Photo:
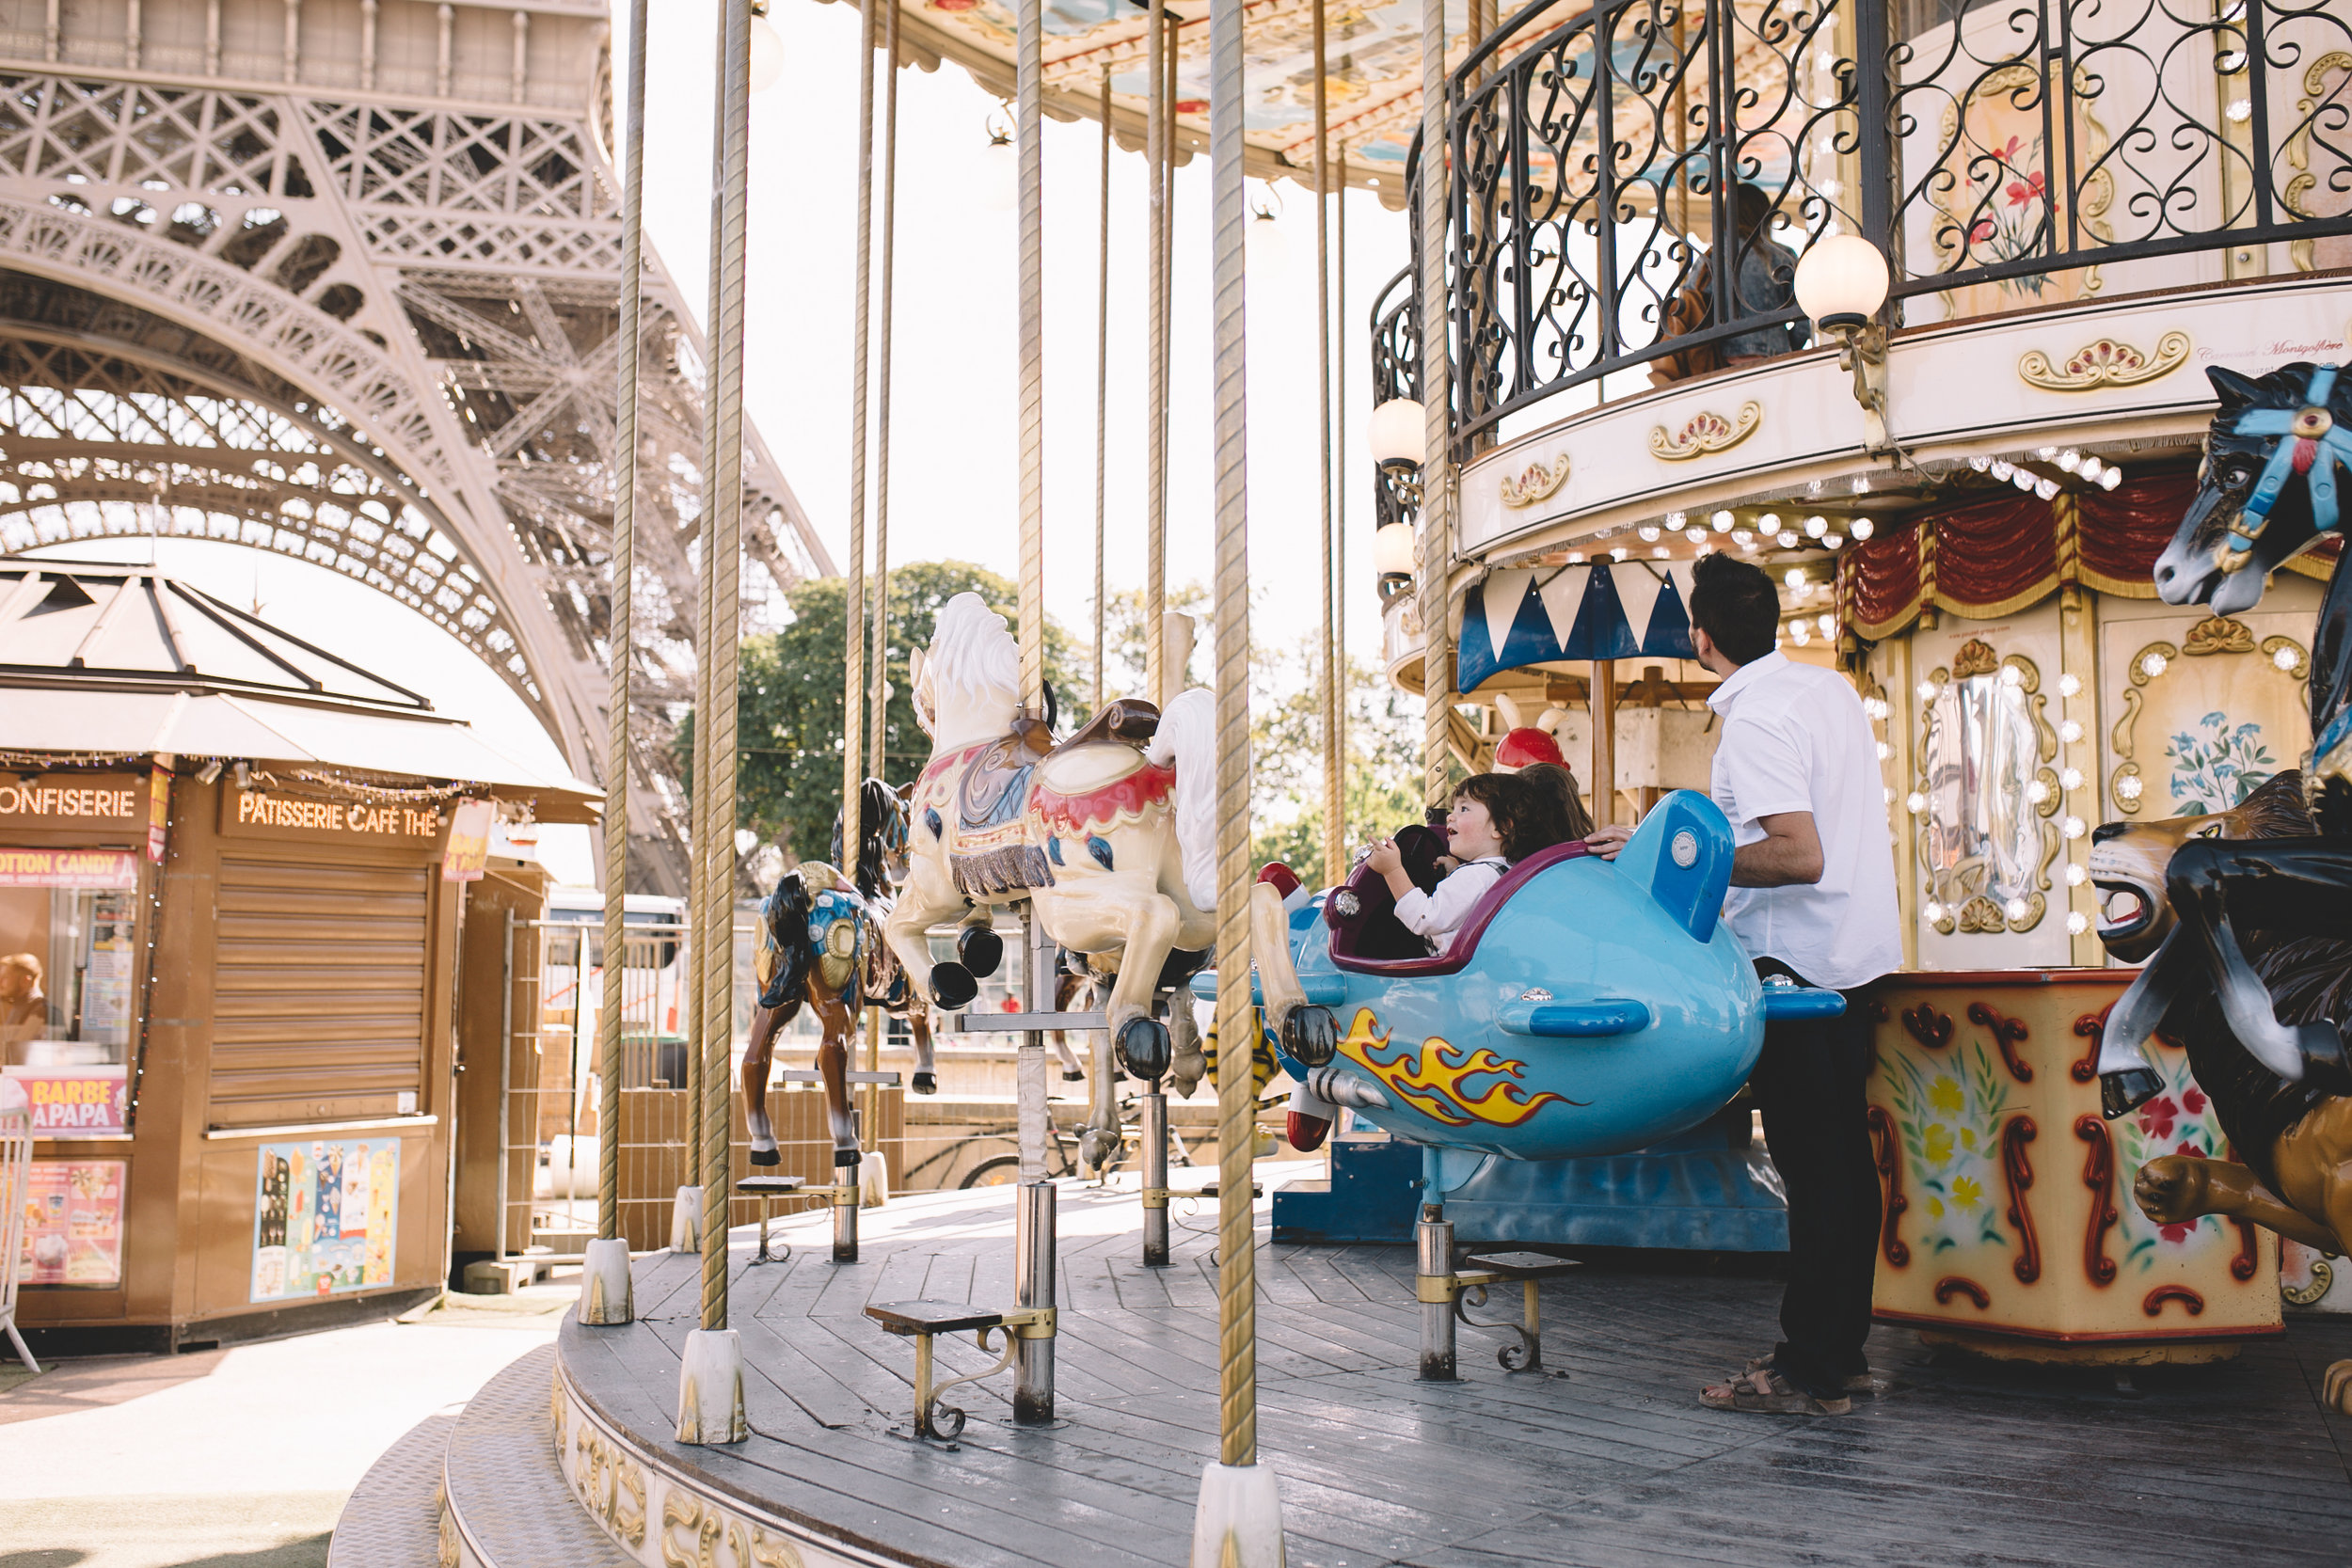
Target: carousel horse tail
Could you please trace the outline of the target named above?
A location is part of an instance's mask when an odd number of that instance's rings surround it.
[[[1215,694],[1206,688],[1195,688],[1183,692],[1168,704],[1146,752],[1147,761],[1161,766],[1173,766],[1176,773],[1174,823],[1186,891],[1195,908],[1204,911],[1215,909],[1216,893],[1216,789],[1215,738]]]

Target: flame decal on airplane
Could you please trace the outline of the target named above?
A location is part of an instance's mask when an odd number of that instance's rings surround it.
[[[1531,1094],[1519,1082],[1521,1064],[1502,1059],[1486,1048],[1460,1048],[1434,1035],[1424,1041],[1418,1057],[1409,1044],[1391,1043],[1390,1032],[1378,1029],[1371,1008],[1359,1008],[1348,1034],[1339,1043],[1340,1052],[1370,1072],[1403,1101],[1448,1126],[1467,1126],[1473,1122],[1506,1128],[1522,1124],[1546,1103],[1588,1104],[1547,1090]],[[1483,1073],[1494,1080],[1483,1092],[1471,1097],[1463,1091],[1467,1081]]]

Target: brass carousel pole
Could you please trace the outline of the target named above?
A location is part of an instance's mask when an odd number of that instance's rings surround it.
[[[1327,449],[1337,471],[1332,532],[1332,569],[1328,588],[1334,606],[1332,648],[1343,688],[1333,714],[1344,800],[1348,719],[1345,640],[1345,573],[1347,474],[1345,398],[1347,354],[1345,291],[1347,162],[1343,138],[1338,151],[1334,189],[1335,225],[1332,316],[1335,344],[1331,372],[1333,413]],[[1346,854],[1345,824],[1343,820],[1341,846],[1343,873]]]
[[[619,1125],[624,991],[627,973],[625,906],[628,866],[630,689],[633,667],[633,517],[638,474],[639,341],[641,331],[644,93],[649,0],[630,0],[628,24],[628,133],[624,154],[623,252],[617,342],[612,536],[608,628],[610,685],[603,832],[605,861],[602,991],[598,1021],[598,1196],[596,1239],[586,1249],[578,1318],[582,1324],[625,1324],[634,1319],[629,1258],[618,1219]]]
[[[1168,403],[1169,249],[1172,129],[1167,110],[1168,55],[1165,46],[1168,25],[1164,0],[1150,0],[1146,46],[1148,59],[1147,162],[1150,173],[1150,258],[1149,261],[1145,581],[1142,613],[1145,652],[1145,696],[1155,705],[1166,701],[1163,680],[1167,482],[1168,419]]]
[[[855,270],[851,372],[848,550],[845,578],[845,656],[840,823],[842,873],[853,883],[862,832],[862,787],[866,750],[862,714],[866,696],[866,541],[872,260],[873,85],[877,34],[875,6],[898,0],[861,0],[860,15]],[[844,1151],[835,1149],[832,1186],[833,1259],[837,1262],[858,1261],[857,1151],[848,1151],[851,1164],[843,1165]]]
[[[1314,146],[1312,168],[1316,198],[1317,285],[1323,604],[1321,699],[1325,773],[1324,885],[1336,886],[1344,877],[1344,812],[1340,722],[1343,681],[1335,580],[1335,530],[1330,275],[1327,30],[1325,0],[1313,0],[1312,20]]]
[[[1422,0],[1421,49],[1424,113],[1421,160],[1422,236],[1418,295],[1425,444],[1422,473],[1422,547],[1416,594],[1424,642],[1424,792],[1428,805],[1443,807],[1449,792],[1449,729],[1453,712],[1450,650],[1447,636],[1447,589],[1451,500],[1450,364],[1448,356],[1447,229],[1447,130],[1444,0]],[[1427,1281],[1453,1275],[1453,1226],[1443,1218],[1437,1148],[1424,1149],[1422,1193],[1415,1238],[1421,1306],[1421,1379],[1453,1381],[1456,1370],[1453,1299],[1431,1302]]]
[[[1251,1053],[1240,1043],[1256,1037],[1250,984],[1248,611],[1246,413],[1244,127],[1244,0],[1213,0],[1211,15],[1211,186],[1214,377],[1215,621],[1217,817],[1216,962],[1218,1038],[1228,1043],[1217,1060],[1220,1443],[1217,1460],[1205,1468],[1192,1543],[1192,1568],[1273,1568],[1283,1560],[1279,1492],[1271,1471],[1257,1463],[1253,1206],[1254,1097]]]
[[[742,1404],[740,1338],[727,1327],[733,951],[738,667],[739,653],[739,565],[742,505],[742,391],[748,155],[748,53],[752,0],[725,0],[722,15],[721,76],[716,133],[719,245],[713,249],[708,391],[710,445],[705,455],[705,548],[713,593],[703,660],[709,667],[708,705],[696,727],[708,735],[707,811],[694,849],[703,863],[699,1005],[703,1029],[703,1272],[700,1328],[690,1333],[681,1358],[677,1439],[688,1444],[738,1443],[749,1435]]]
[[[895,187],[898,103],[898,6],[891,0],[884,30],[885,95],[882,210],[882,237],[878,314],[877,410],[875,430],[873,604],[867,705],[870,733],[868,775],[886,780],[885,760],[889,566],[887,522],[890,452],[895,245]],[[861,1143],[869,1152],[878,1149],[881,1137],[882,1085],[877,1078],[865,1085],[865,1124]],[[866,1010],[866,1071],[879,1074],[883,1028],[882,1009],[870,1004]],[[845,845],[845,854],[853,868],[858,856]]]
[[[1422,44],[1423,121],[1421,161],[1422,245],[1419,260],[1419,321],[1426,444],[1422,471],[1422,548],[1416,594],[1424,641],[1424,796],[1429,806],[1444,806],[1449,791],[1449,726],[1453,712],[1452,664],[1448,634],[1447,601],[1452,492],[1447,242],[1448,231],[1446,72],[1443,0],[1422,0]]]
[[[1041,0],[1018,0],[1015,53],[1019,236],[1020,565],[1018,615],[1021,700],[1041,717],[1044,710],[1043,496],[1043,334],[1041,103],[1043,20]],[[1019,1307],[1050,1309],[1056,1305],[1057,1190],[1042,1167],[1048,1122],[1044,1034],[1024,1031],[1017,1053],[1017,1099],[1022,1180],[1017,1193],[1014,1280]],[[1014,1418],[1021,1424],[1050,1424],[1055,1417],[1055,1343],[1049,1319],[1044,1333],[1016,1340]],[[1024,1005],[1034,1014],[1055,1007],[1054,946],[1039,925],[1033,902],[1025,909],[1023,953]]]
[[[1101,125],[1099,199],[1097,404],[1093,611],[1092,708],[1099,712],[1105,699],[1104,681],[1105,577],[1104,555],[1106,515],[1108,293],[1110,276],[1110,225],[1112,147],[1111,66],[1104,64],[1101,75],[1099,107]]]

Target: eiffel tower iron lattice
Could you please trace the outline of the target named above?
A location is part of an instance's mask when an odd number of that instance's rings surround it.
[[[600,0],[436,4],[423,0],[0,0],[0,554],[119,534],[223,541],[310,561],[366,584],[427,616],[482,658],[533,709],[581,777],[601,777],[621,239],[608,8]],[[631,818],[643,891],[683,893],[685,808],[669,747],[692,689],[695,542],[702,512],[702,342],[678,290],[647,247],[641,390]],[[744,530],[749,625],[791,584],[834,568],[759,436],[746,431]]]

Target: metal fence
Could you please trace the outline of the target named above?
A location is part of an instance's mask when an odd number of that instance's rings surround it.
[[[1492,33],[1450,78],[1452,319],[1459,456],[1512,414],[1551,395],[1688,352],[1750,357],[1803,346],[1804,325],[1785,286],[1798,252],[1829,232],[1862,233],[1891,256],[1899,322],[1958,319],[2074,299],[2352,266],[2352,9],[2333,1],[2203,0],[2189,8],[2130,0],[1607,0],[1544,32],[1533,4]],[[1375,368],[1394,353],[1375,331]]]

